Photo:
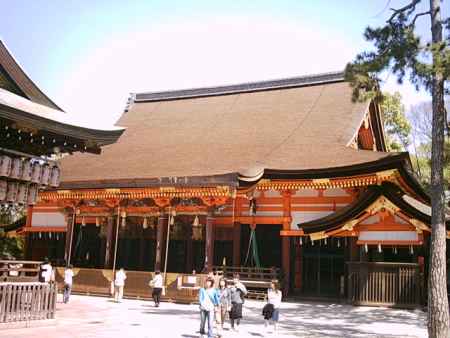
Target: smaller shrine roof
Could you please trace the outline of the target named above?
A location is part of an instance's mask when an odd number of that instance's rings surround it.
[[[0,88],[0,117],[7,120],[39,129],[49,131],[53,133],[70,137],[93,143],[98,147],[109,144],[114,143],[123,132],[124,128],[117,127],[113,126],[109,128],[93,128],[91,123],[80,121],[75,114],[64,113],[48,106],[34,102],[23,97],[10,92],[4,89]]]
[[[59,111],[63,110],[57,105],[47,96],[40,89],[30,78],[9,51],[4,43],[0,39],[0,68],[3,69],[10,78],[14,83],[27,98],[33,102],[41,104]]]
[[[324,217],[307,222],[299,223],[298,226],[305,234],[309,234],[324,231],[328,232],[338,229],[348,222],[357,218],[363,214],[377,199],[383,196],[400,209],[404,213],[428,225],[431,225],[431,214],[427,213],[428,206],[405,194],[406,193],[393,183],[385,182],[379,186],[370,186],[356,199],[352,203],[333,213]],[[447,228],[450,229],[450,217],[447,217],[446,224]]]

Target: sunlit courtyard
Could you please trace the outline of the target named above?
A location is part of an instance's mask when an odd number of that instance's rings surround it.
[[[191,338],[198,337],[199,322],[198,305],[187,305],[168,303],[163,303],[156,309],[150,301],[125,299],[122,303],[116,304],[109,298],[74,295],[69,304],[63,304],[58,297],[56,320],[48,324],[44,324],[30,328],[0,330],[0,337],[17,338],[53,338],[92,338],[103,337],[107,338],[144,337],[152,338],[159,337],[178,337]],[[268,333],[264,327],[261,311],[264,302],[246,301],[244,308],[244,319],[238,332],[229,331],[229,325],[225,327],[224,337],[393,337],[427,337],[425,321],[426,314],[420,310],[411,311],[369,307],[355,307],[341,304],[300,302],[283,304],[281,313],[278,333],[273,333],[271,327]]]

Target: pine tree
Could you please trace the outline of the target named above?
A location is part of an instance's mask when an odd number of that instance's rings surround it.
[[[379,88],[380,76],[383,72],[390,71],[396,75],[400,84],[407,75],[411,82],[418,88],[423,86],[432,94],[432,143],[430,191],[432,208],[429,279],[428,284],[428,332],[430,337],[449,337],[449,314],[446,283],[446,241],[444,179],[443,175],[444,163],[444,137],[447,124],[444,96],[448,91],[444,82],[450,78],[450,51],[449,47],[450,39],[450,19],[442,17],[443,0],[429,0],[429,6],[423,0],[411,0],[401,8],[394,9],[384,26],[376,28],[368,27],[365,32],[365,38],[374,44],[375,50],[364,52],[356,56],[355,60],[346,66],[346,77],[351,83],[353,87],[353,96],[355,100],[365,99],[369,96],[383,98]],[[425,19],[430,18],[431,40],[424,44],[416,31],[416,22]],[[418,10],[424,6],[428,9],[424,11]]]

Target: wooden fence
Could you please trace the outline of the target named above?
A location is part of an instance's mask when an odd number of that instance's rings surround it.
[[[348,281],[347,285],[348,289],[348,301],[355,305],[389,306],[391,307],[412,308],[420,306],[423,287],[423,276],[421,275],[419,265],[411,263],[392,263],[376,262],[372,263],[362,262],[348,262]]]
[[[55,315],[57,288],[56,284],[42,283],[34,283],[6,282],[0,284],[0,323],[48,319],[53,319]]]
[[[111,283],[113,280],[113,270],[107,269],[73,268],[74,273],[72,291],[73,293],[108,296],[111,295]],[[182,278],[188,275],[175,273],[167,273],[166,282],[166,291],[162,299],[168,301],[187,303],[197,302],[198,298],[198,285],[203,285],[203,281],[207,275],[197,274],[198,284],[196,287],[185,287]],[[142,299],[150,299],[152,291],[149,283],[155,272],[137,271],[125,271],[127,278],[125,282],[124,295],[126,297]],[[62,267],[57,267],[55,275],[58,284],[63,288],[64,270]]]
[[[0,282],[39,282],[40,265],[44,263],[41,261],[29,261],[7,260],[0,260]]]

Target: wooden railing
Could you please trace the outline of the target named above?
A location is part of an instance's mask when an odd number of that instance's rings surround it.
[[[267,268],[245,267],[216,266],[215,266],[214,265],[213,270],[217,274],[221,275],[228,280],[231,280],[235,274],[238,274],[241,282],[245,285],[248,290],[247,297],[252,299],[265,300],[267,292],[265,291],[269,288],[272,281],[279,281],[282,279],[280,269],[276,268]]]
[[[28,261],[6,260],[0,260],[0,282],[8,282],[6,281],[15,282],[39,282],[39,277],[40,267],[43,262],[39,261]]]
[[[5,283],[0,283],[0,323],[36,320],[43,319],[53,319],[55,315],[57,288],[56,284],[52,283],[23,283],[7,282]]]
[[[413,308],[421,305],[421,294],[423,285],[419,265],[410,263],[387,263],[377,262],[373,263],[361,262],[348,262],[348,301],[355,305],[361,305],[388,306],[406,308]]]
[[[226,279],[232,279],[235,274],[239,274],[239,278],[242,280],[254,281],[258,281],[270,283],[271,280],[280,280],[280,269],[276,268],[267,268],[245,267],[219,266],[214,266],[213,271],[223,275]]]

